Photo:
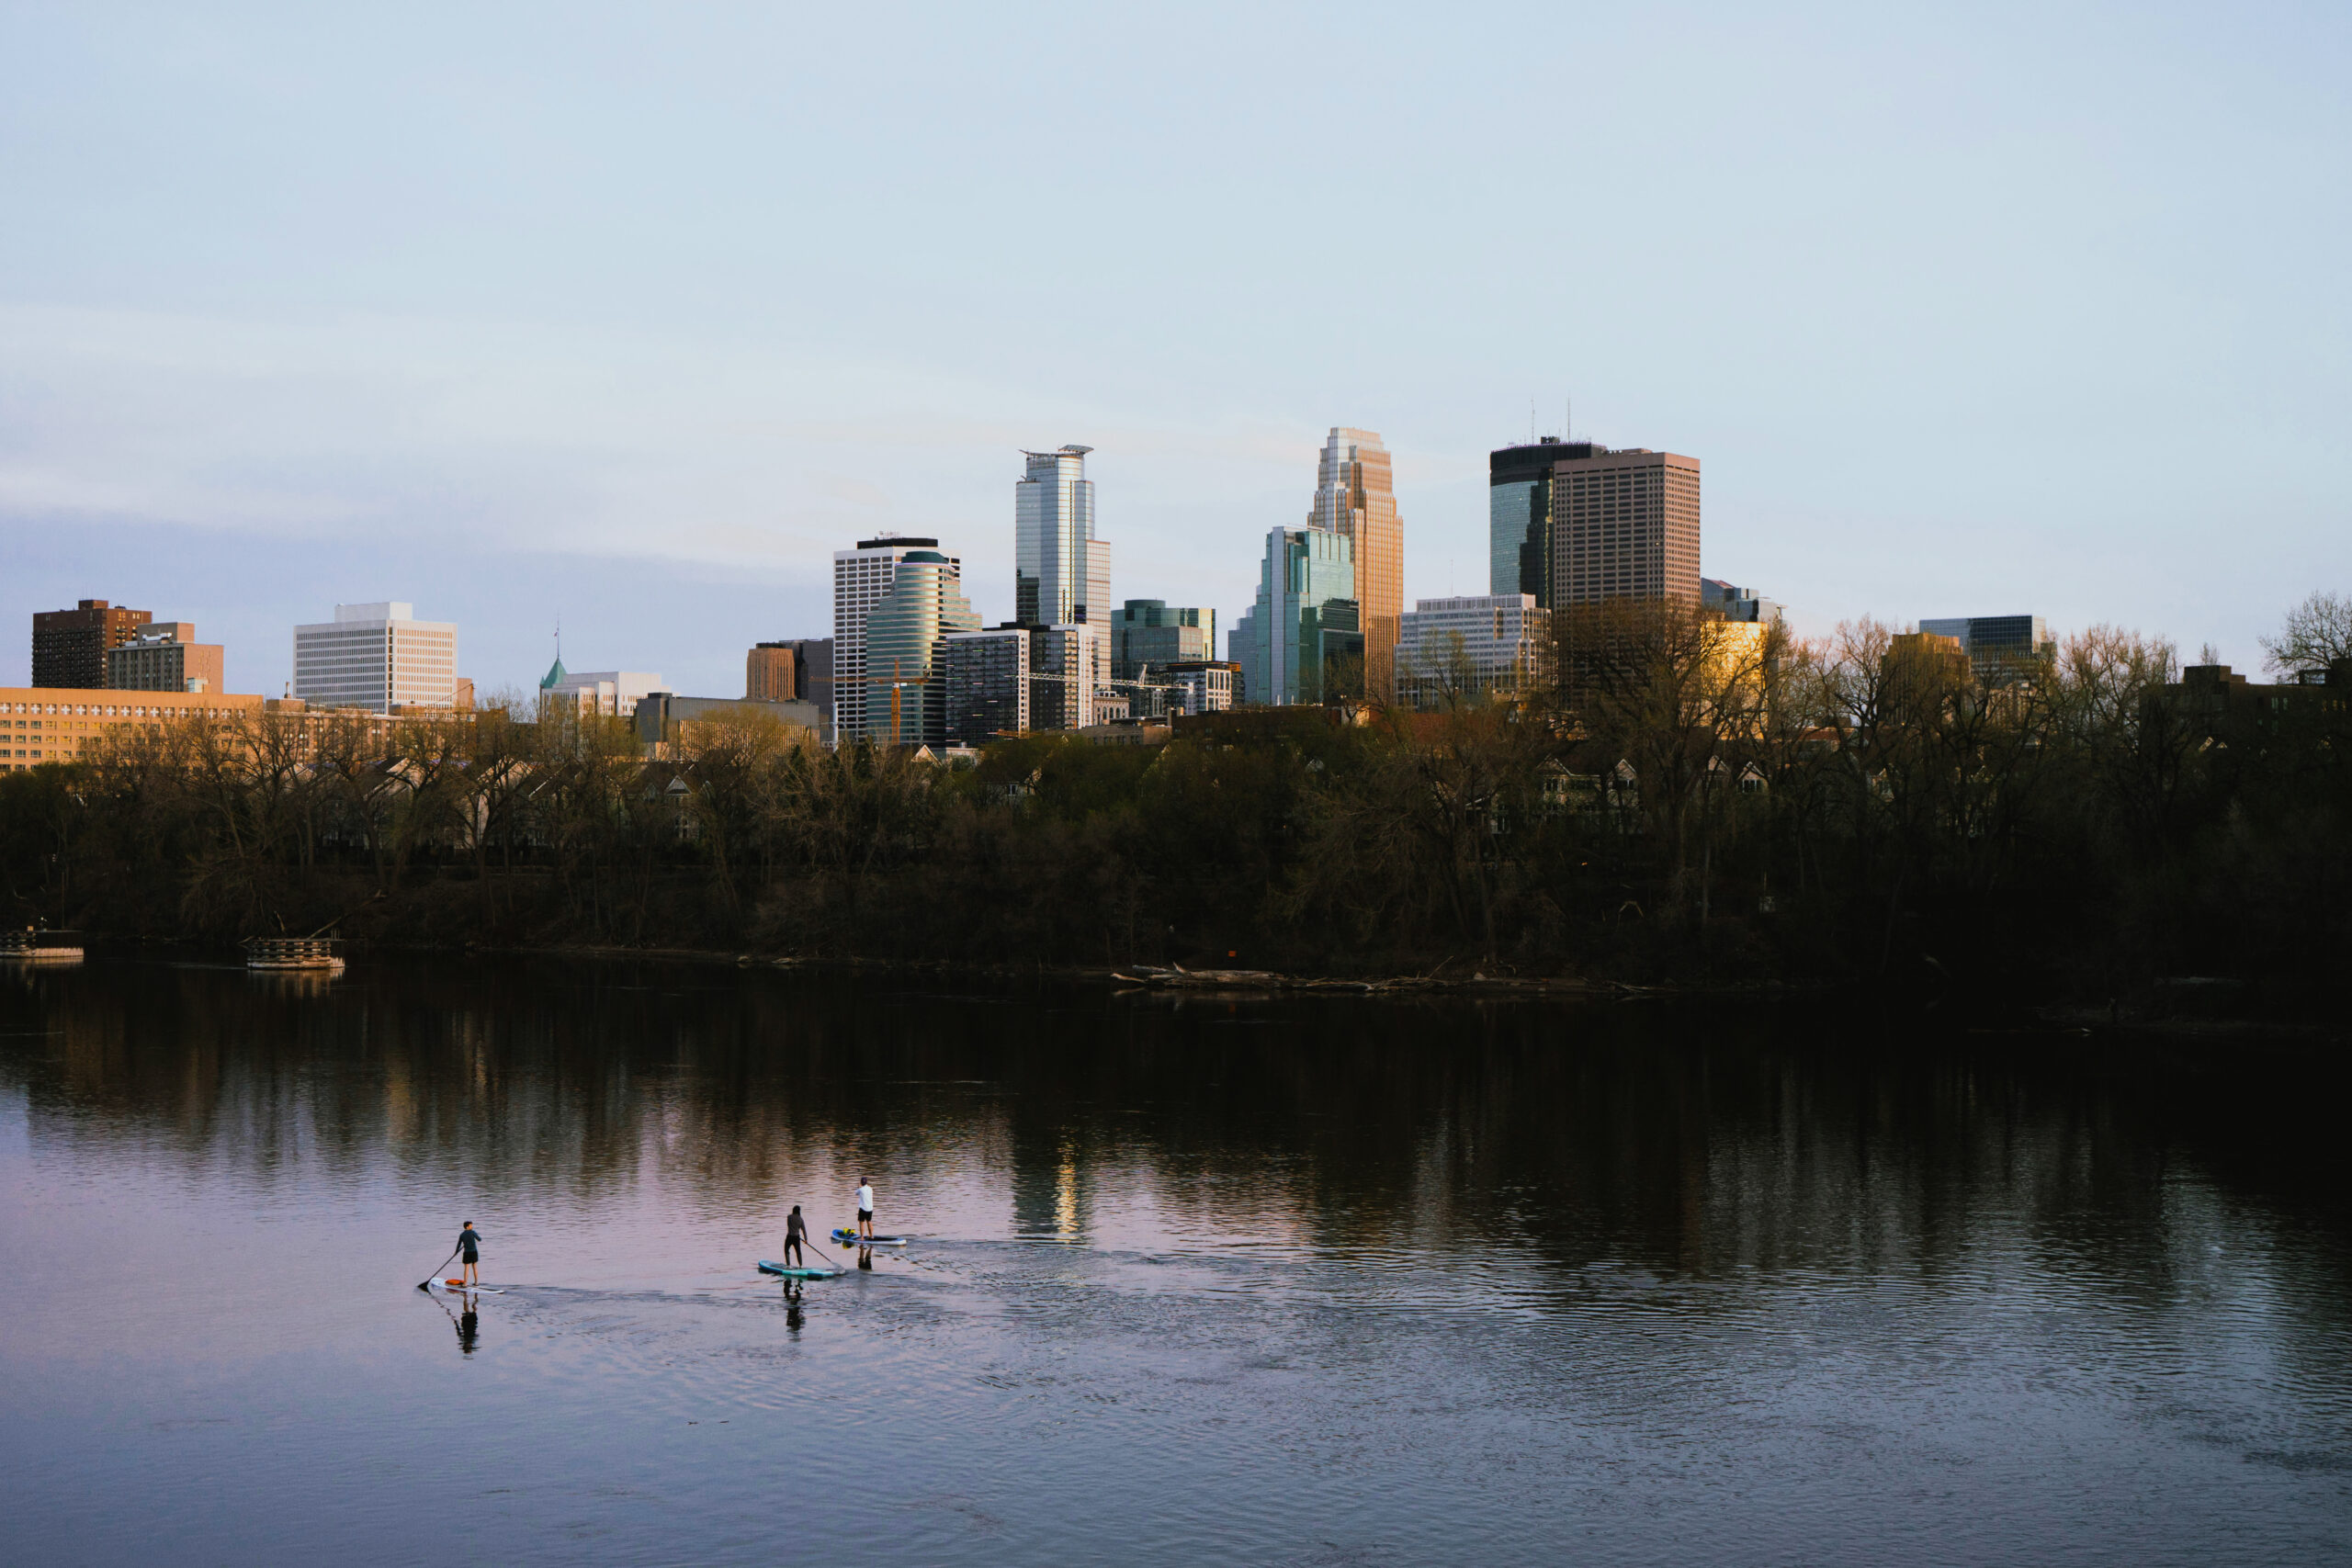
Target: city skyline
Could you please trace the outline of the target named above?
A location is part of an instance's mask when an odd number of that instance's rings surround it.
[[[1298,16],[1205,16],[1165,39],[1148,17],[1043,30],[1069,91],[1012,107],[997,84],[1037,70],[1038,32],[971,17],[635,19],[588,6],[555,30],[520,14],[477,19],[462,73],[440,51],[333,13],[257,22],[21,7],[0,23],[0,95],[16,155],[0,179],[25,243],[0,253],[0,528],[11,615],[101,595],[183,614],[227,649],[232,688],[276,693],[283,629],[334,602],[405,595],[469,628],[468,661],[487,690],[532,684],[558,614],[611,659],[718,691],[752,641],[823,632],[831,550],[885,529],[968,542],[966,578],[986,619],[1012,616],[1012,542],[1001,527],[1007,452],[1072,438],[1091,444],[1124,589],[1238,614],[1265,529],[1299,519],[1299,464],[1335,416],[1384,433],[1411,532],[1405,601],[1487,587],[1488,451],[1541,433],[1701,453],[1708,464],[1709,571],[1770,589],[1804,631],[1864,614],[1903,623],[2032,599],[2057,627],[2132,624],[2248,668],[2277,609],[2352,573],[2352,480],[2332,456],[2347,412],[2340,205],[2309,200],[2348,172],[2339,82],[2352,52],[2339,17],[2284,10],[2227,35],[2170,9],[2009,32],[1852,9],[1768,20],[1727,7],[1594,18],[1557,12],[1366,17],[1340,39]],[[1001,199],[1007,171],[1047,168],[1087,243],[1039,246],[1033,204]],[[1382,243],[1341,247],[1296,215],[1310,170],[1317,207],[1380,213]],[[1536,62],[1596,48],[1627,68],[1570,96]],[[894,59],[925,89],[886,107],[851,62]],[[1362,81],[1396,110],[1365,117]]]

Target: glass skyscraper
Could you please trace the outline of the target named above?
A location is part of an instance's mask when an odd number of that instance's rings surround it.
[[[942,671],[935,667],[947,634],[978,629],[980,621],[961,591],[956,564],[934,549],[910,549],[899,557],[890,584],[875,604],[865,620],[865,721],[861,734],[887,745],[942,744],[945,738],[945,698]]]
[[[1326,700],[1331,679],[1364,662],[1365,638],[1355,592],[1356,569],[1351,540],[1332,530],[1273,528],[1269,534],[1257,599],[1229,638],[1231,658],[1242,666],[1248,701],[1278,705],[1318,704]]]
[[[1084,457],[1093,448],[1068,444],[1053,453],[1025,452],[1026,475],[1016,483],[1016,622],[1032,626],[1058,625],[1085,621],[1107,626],[1116,610],[1110,598],[1110,547],[1096,536],[1093,485],[1085,476]]]
[[[1349,540],[1353,582],[1348,596],[1358,604],[1366,692],[1385,700],[1394,693],[1394,654],[1403,606],[1401,521],[1396,502],[1391,458],[1376,432],[1333,426],[1319,458],[1317,488],[1308,528],[1336,533]]]

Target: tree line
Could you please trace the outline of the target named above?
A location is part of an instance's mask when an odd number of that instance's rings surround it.
[[[1336,973],[1579,974],[1630,980],[1882,980],[1916,987],[2137,995],[2165,976],[2233,976],[2279,1008],[2308,1006],[2352,937],[2346,883],[2352,858],[2352,605],[2314,595],[2268,646],[2277,671],[2312,682],[2249,696],[2185,681],[2166,642],[2100,626],[2012,666],[1986,671],[1946,645],[1864,619],[1810,640],[1671,603],[1619,603],[1561,615],[1557,683],[1500,700],[1468,688],[1441,693],[1434,711],[1256,708],[1185,723],[1165,746],[1116,746],[1047,733],[999,739],[966,766],[865,744],[833,750],[760,718],[693,723],[650,760],[626,722],[583,716],[534,723],[514,703],[468,715],[385,720],[269,712],[119,733],[78,761],[0,776],[0,860],[10,921],[213,942],[324,927],[361,940],[495,946],[626,944],[1025,964],[1246,966]]]

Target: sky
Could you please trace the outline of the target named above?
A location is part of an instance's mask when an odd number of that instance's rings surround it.
[[[830,633],[830,554],[879,530],[936,535],[958,553],[980,615],[1008,618],[1019,450],[1085,443],[1117,596],[1214,605],[1226,627],[1251,600],[1267,529],[1304,525],[1328,429],[1373,428],[1394,452],[1408,597],[1486,591],[1487,450],[1543,432],[1695,455],[1704,465],[1702,570],[1781,600],[1804,633],[1849,619],[2041,613],[2062,633],[2114,623],[2258,667],[2257,637],[2313,590],[2352,591],[2346,246],[2352,236],[2352,10],[2339,6],[1028,6],[57,5],[0,0],[0,684],[28,680],[30,614],[96,597],[151,610],[226,645],[229,688],[278,694],[290,677],[291,628],[345,603],[398,599],[459,626],[460,667],[484,693],[535,685],[556,645],[571,668],[649,670],[692,694],[738,694],[751,642]]]

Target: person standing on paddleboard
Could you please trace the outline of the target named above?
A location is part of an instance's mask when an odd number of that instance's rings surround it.
[[[860,1185],[856,1190],[857,1219],[858,1232],[861,1238],[870,1238],[874,1233],[873,1223],[874,1195],[869,1177],[862,1177]]]
[[[479,1247],[481,1236],[469,1220],[463,1223],[457,1245],[461,1256],[462,1268],[461,1272],[465,1284],[479,1285]]]
[[[806,1234],[806,1225],[799,1205],[796,1204],[792,1208],[786,1223],[786,1239],[784,1245],[783,1259],[786,1263],[805,1267],[805,1255],[803,1251],[803,1238]]]

